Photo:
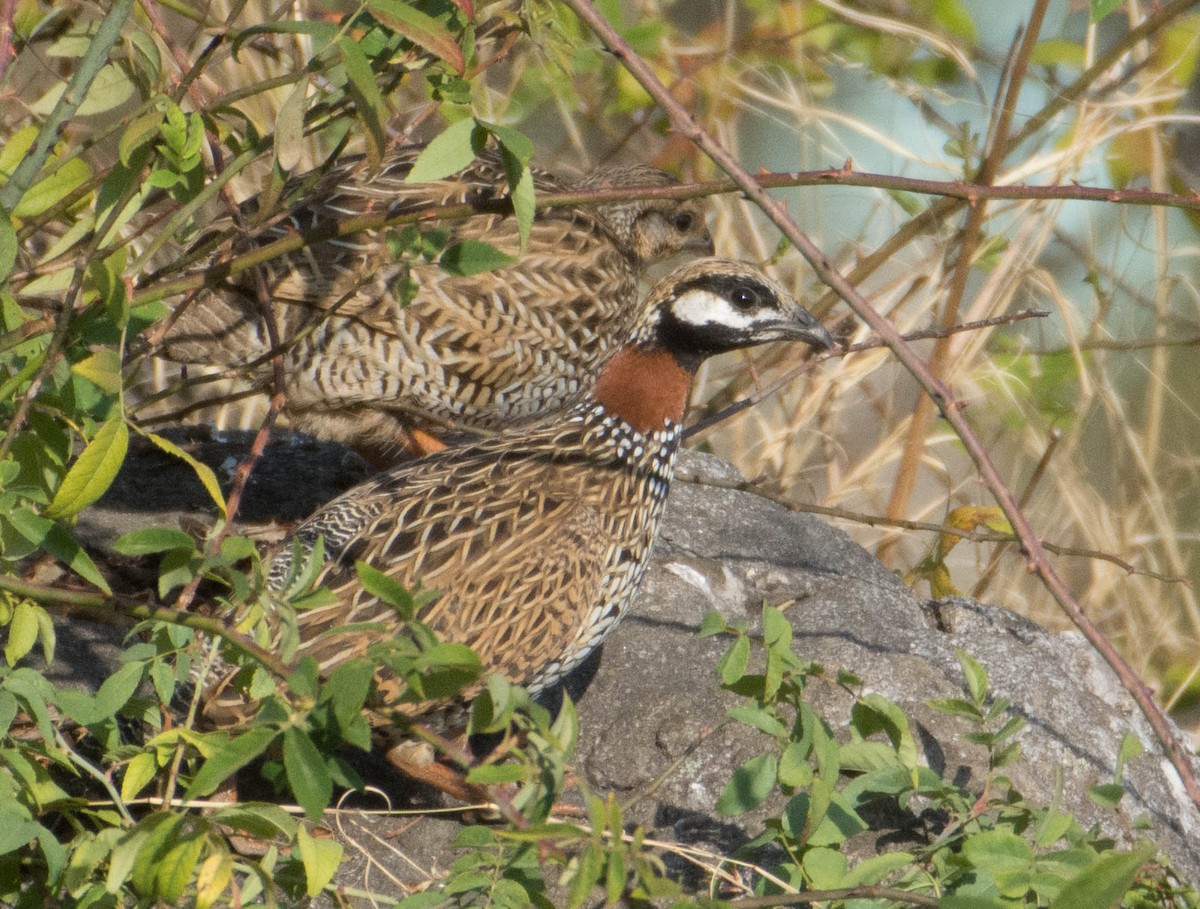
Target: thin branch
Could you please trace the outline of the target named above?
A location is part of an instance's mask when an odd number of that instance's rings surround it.
[[[797,501],[781,494],[771,491],[762,480],[750,480],[727,483],[706,479],[677,479],[676,483],[690,482],[709,487],[750,493],[770,501],[794,512],[815,514],[874,527],[885,527],[953,536],[970,542],[1008,544],[1019,543],[1020,539],[1014,534],[987,530],[967,529],[939,523],[896,518]],[[1115,555],[1101,551],[1064,545],[1042,540],[1041,544],[1048,551],[1057,555],[1086,558],[1114,564],[1128,574],[1142,576],[1166,583],[1177,584],[1190,588],[1194,585],[1189,578],[1163,574],[1150,569],[1140,568]]]
[[[279,678],[286,678],[294,668],[282,662],[274,653],[255,644],[251,639],[232,630],[219,620],[172,608],[151,606],[132,600],[83,591],[71,591],[24,581],[8,575],[0,575],[0,589],[34,601],[50,611],[100,624],[129,629],[144,621],[162,621],[194,629],[214,638],[218,638],[260,663]]]
[[[591,0],[564,0],[621,62],[624,67],[663,108],[674,130],[693,142],[723,169],[801,252],[817,273],[884,341],[932,399],[958,435],[984,481],[1014,529],[1029,560],[1029,569],[1038,575],[1065,612],[1110,665],[1147,718],[1194,805],[1200,809],[1200,788],[1191,756],[1154,699],[1153,693],[1084,611],[1052,565],[1044,548],[980,439],[962,414],[963,405],[943,382],[935,376],[899,334],[831,264],[828,259],[792,219],[783,205],[770,197],[740,163],[673,98],[645,61],[639,57],[597,10]],[[1188,4],[1174,3],[1168,6],[1185,8]]]
[[[815,355],[800,365],[784,373],[775,380],[744,398],[729,404],[716,413],[697,421],[684,431],[685,440],[752,407],[815,368],[818,364],[847,354],[885,347],[885,343],[879,340],[871,340],[848,346],[840,351]],[[905,341],[922,340],[1005,325],[1034,318],[1043,318],[1049,315],[1049,311],[1030,309],[1008,315],[992,317],[956,325],[948,329],[932,328],[909,333],[903,336]]]

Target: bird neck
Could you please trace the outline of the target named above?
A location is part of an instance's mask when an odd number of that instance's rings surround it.
[[[665,348],[629,345],[619,349],[604,363],[591,395],[592,399],[604,407],[607,412],[620,418],[638,432],[651,433],[662,429],[667,421],[682,423],[695,371],[681,364],[674,354]]]

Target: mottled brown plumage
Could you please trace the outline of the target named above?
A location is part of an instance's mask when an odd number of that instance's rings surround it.
[[[398,261],[381,231],[315,244],[265,266],[265,286],[275,310],[283,347],[288,413],[297,428],[368,451],[379,462],[398,446],[413,448],[413,431],[438,434],[445,429],[492,430],[521,423],[574,403],[590,385],[606,353],[627,334],[637,311],[638,278],[644,267],[682,252],[712,254],[712,245],[700,207],[695,201],[655,200],[539,211],[523,254],[515,218],[496,204],[508,191],[501,160],[489,150],[457,176],[424,185],[404,182],[420,149],[399,149],[375,175],[359,159],[338,167],[318,182],[286,221],[257,239],[268,243],[289,230],[321,228],[341,218],[369,212],[395,214],[449,204],[469,203],[492,213],[439,225],[451,232],[450,242],[479,239],[518,259],[513,265],[469,276],[452,275],[434,263]],[[270,350],[252,276],[241,276],[208,289],[190,303],[164,338],[161,354],[177,361],[252,368],[254,382],[264,386],[271,374],[264,361]],[[533,172],[538,192],[671,184],[673,179],[652,167],[604,168],[571,185],[541,170]],[[403,308],[396,288],[411,280],[412,298]]]
[[[752,267],[721,259],[704,259],[675,271],[650,292],[624,345],[608,359],[587,399],[565,413],[397,467],[351,490],[317,512],[283,546],[271,565],[270,582],[278,590],[292,571],[295,544],[310,553],[320,537],[328,559],[319,580],[335,594],[333,603],[299,613],[300,652],[313,657],[326,674],[349,657],[363,655],[398,625],[394,610],[361,587],[353,564],[361,559],[409,588],[420,585],[439,594],[417,616],[443,639],[474,647],[485,667],[537,692],[552,686],[596,648],[627,610],[641,580],[664,507],[681,433],[681,420],[696,368],[709,355],[774,340],[797,339],[824,346],[833,344],[827,332],[785,290]],[[228,675],[210,689],[205,715],[218,724],[242,721],[250,710],[239,692],[223,689]],[[400,704],[398,684],[384,672],[377,677],[377,705],[417,716],[444,705],[429,702]],[[373,630],[354,625],[378,622]]]

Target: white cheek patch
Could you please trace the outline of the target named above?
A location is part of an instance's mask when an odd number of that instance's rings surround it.
[[[757,321],[752,314],[737,311],[724,297],[702,289],[688,291],[676,299],[672,307],[673,314],[682,323],[696,326],[719,325],[734,329],[750,329]]]

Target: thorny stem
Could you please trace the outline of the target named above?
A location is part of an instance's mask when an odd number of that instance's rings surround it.
[[[962,405],[944,383],[934,375],[900,335],[836,269],[789,215],[783,205],[772,199],[739,162],[672,97],[654,73],[600,14],[591,0],[563,0],[585,22],[666,113],[674,130],[692,141],[723,169],[798,249],[818,274],[882,339],[935,402],[964,445],[983,480],[1014,529],[1027,556],[1029,570],[1036,574],[1075,624],[1110,665],[1146,717],[1177,772],[1190,799],[1200,809],[1200,793],[1191,756],[1179,740],[1148,687],[1083,610],[1049,560],[1046,551],[979,438],[962,414]]]

